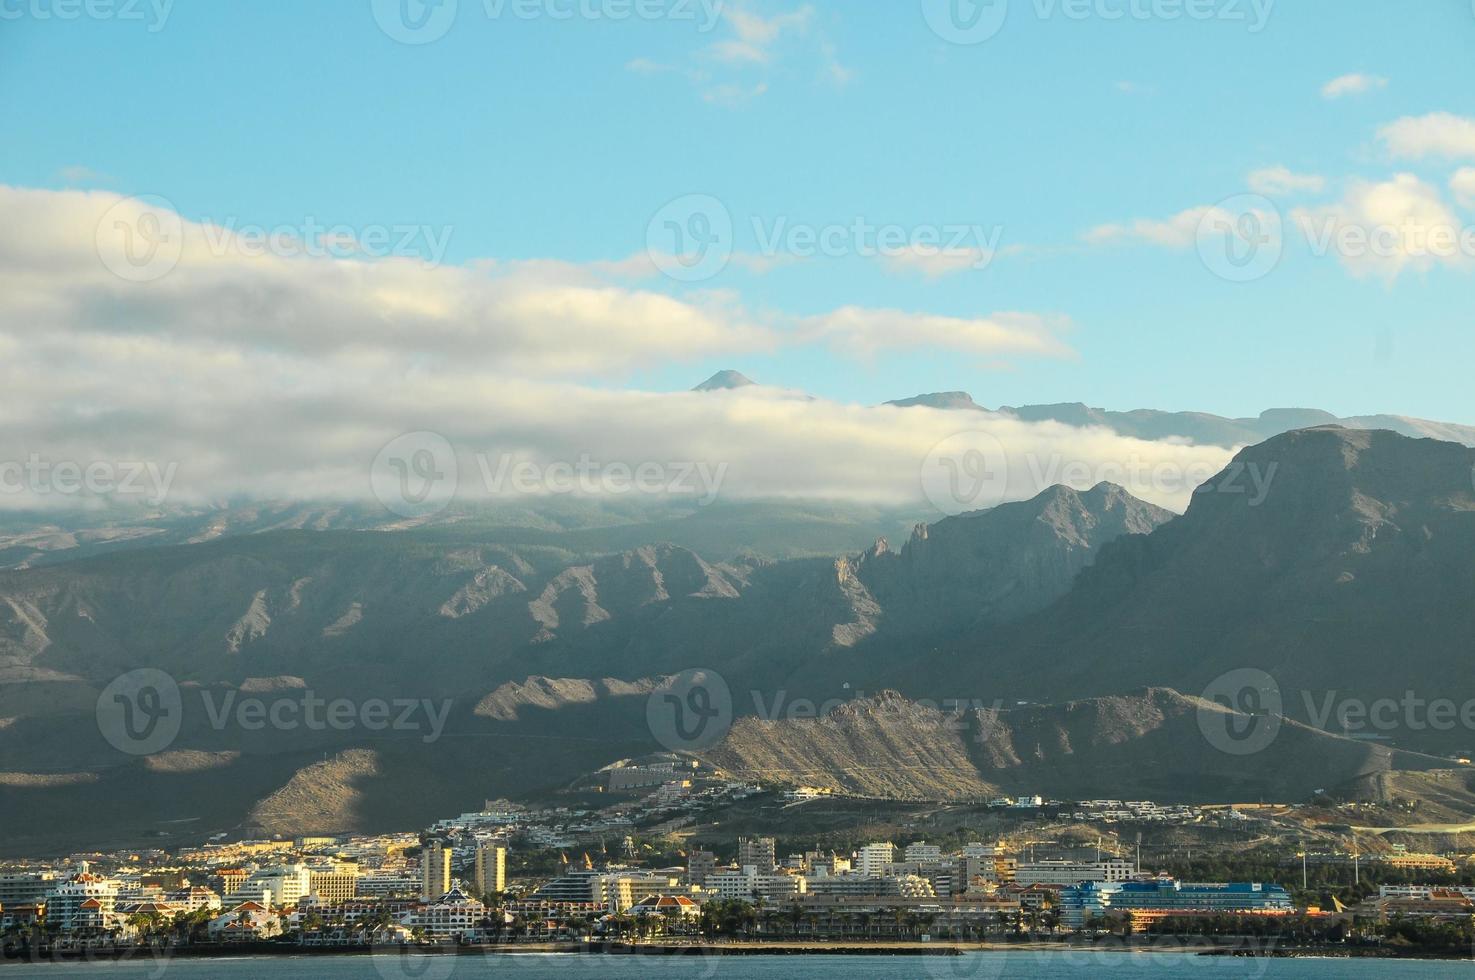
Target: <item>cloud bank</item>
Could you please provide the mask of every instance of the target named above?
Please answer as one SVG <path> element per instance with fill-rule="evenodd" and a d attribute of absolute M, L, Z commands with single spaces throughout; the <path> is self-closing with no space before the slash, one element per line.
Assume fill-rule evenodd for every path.
<path fill-rule="evenodd" d="M 307 255 L 294 246 L 259 255 L 228 235 L 107 192 L 0 190 L 0 385 L 5 389 L 0 463 L 124 464 L 143 460 L 172 473 L 168 501 L 186 505 L 231 500 L 373 500 L 372 469 L 385 446 L 408 432 L 434 432 L 453 448 L 461 477 L 458 496 L 473 499 L 498 493 L 480 477 L 484 460 L 513 457 L 540 465 L 583 458 L 628 464 L 702 462 L 723 468 L 723 497 L 819 497 L 901 503 L 925 501 L 924 466 L 943 447 L 1001 446 L 1011 474 L 1004 499 L 1031 496 L 1041 483 L 1114 480 L 1153 501 L 1182 510 L 1188 499 L 1187 473 L 1205 478 L 1229 459 L 1224 449 L 1130 440 L 1110 433 L 986 414 L 843 404 L 760 387 L 720 393 L 650 392 L 600 386 L 623 371 L 700 357 L 757 354 L 801 343 L 861 354 L 928 347 L 972 355 L 1070 357 L 1062 319 L 1025 312 L 962 317 L 848 307 L 815 316 L 752 316 L 730 293 L 704 292 L 675 296 L 602 278 L 610 270 L 555 262 L 490 262 L 438 267 L 398 255 L 376 260 Z M 81 503 L 76 496 L 0 492 L 0 509 Z M 142 281 L 117 257 L 129 248 L 146 264 L 165 255 L 165 272 Z"/>

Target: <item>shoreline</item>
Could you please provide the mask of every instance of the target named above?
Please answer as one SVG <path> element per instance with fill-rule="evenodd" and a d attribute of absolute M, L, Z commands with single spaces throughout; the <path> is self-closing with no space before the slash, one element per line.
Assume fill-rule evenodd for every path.
<path fill-rule="evenodd" d="M 740 940 L 720 942 L 561 942 L 502 944 L 358 946 L 302 946 L 266 942 L 211 945 L 142 947 L 129 946 L 31 950 L 24 948 L 6 948 L 0 961 L 26 964 L 224 958 L 311 958 L 325 956 L 523 956 L 548 955 L 639 956 L 961 956 L 973 953 L 1057 953 L 1071 955 L 1127 954 L 1182 955 L 1225 957 L 1470 960 L 1470 950 L 1332 946 L 1280 947 L 1261 943 L 1254 937 L 1230 941 L 1214 937 L 1155 937 L 1136 942 L 1005 941 L 964 943 L 878 940 L 873 942 L 797 940 Z"/>

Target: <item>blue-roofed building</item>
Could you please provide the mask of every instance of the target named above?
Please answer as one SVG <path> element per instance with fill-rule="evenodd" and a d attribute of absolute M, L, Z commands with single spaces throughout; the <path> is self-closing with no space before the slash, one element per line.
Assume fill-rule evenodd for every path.
<path fill-rule="evenodd" d="M 1184 883 L 1168 877 L 1120 882 L 1084 882 L 1062 890 L 1060 898 L 1060 916 L 1063 926 L 1079 929 L 1093 917 L 1104 917 L 1113 912 L 1145 912 L 1199 914 L 1237 914 L 1288 913 L 1294 911 L 1294 905 L 1284 887 L 1271 883 Z"/>

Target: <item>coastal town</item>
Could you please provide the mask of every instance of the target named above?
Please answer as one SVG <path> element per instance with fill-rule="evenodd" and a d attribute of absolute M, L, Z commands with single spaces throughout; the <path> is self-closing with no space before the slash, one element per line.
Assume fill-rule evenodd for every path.
<path fill-rule="evenodd" d="M 0 864 L 0 931 L 6 958 L 30 959 L 133 950 L 457 951 L 477 947 L 596 950 L 700 944 L 786 943 L 952 947 L 968 943 L 1141 941 L 1160 936 L 1267 937 L 1288 947 L 1312 941 L 1387 951 L 1403 945 L 1468 943 L 1475 920 L 1475 855 L 1419 853 L 1398 844 L 1368 855 L 1311 849 L 1281 853 L 1270 875 L 1197 879 L 1182 858 L 1141 856 L 1142 828 L 1179 826 L 1224 835 L 1271 825 L 1255 808 L 1178 806 L 1123 800 L 1051 801 L 1036 797 L 990 799 L 979 808 L 1017 830 L 990 836 L 953 830 L 942 839 L 856 839 L 852 846 L 825 846 L 784 834 L 713 835 L 717 815 L 741 803 L 792 816 L 835 795 L 820 787 L 770 788 L 725 779 L 672 756 L 602 769 L 591 789 L 618 799 L 606 806 L 534 806 L 501 800 L 410 832 L 210 841 L 185 846 L 120 850 Z M 1070 834 L 1039 840 L 1042 813 L 1056 829 L 1087 821 L 1105 831 L 1091 842 Z M 1258 867 L 1219 856 L 1226 870 Z"/>

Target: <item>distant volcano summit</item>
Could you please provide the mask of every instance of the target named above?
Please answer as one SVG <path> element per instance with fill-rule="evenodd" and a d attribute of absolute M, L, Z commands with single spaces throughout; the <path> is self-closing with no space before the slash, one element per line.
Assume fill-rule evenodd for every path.
<path fill-rule="evenodd" d="M 706 380 L 691 390 L 701 392 L 735 389 L 756 385 L 756 383 L 738 371 L 732 370 L 721 370 L 716 373 Z"/>

